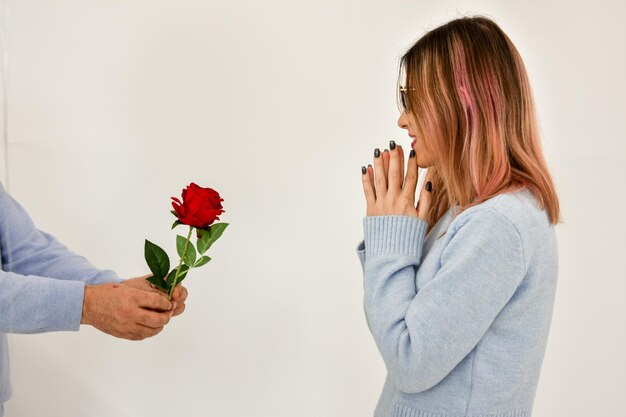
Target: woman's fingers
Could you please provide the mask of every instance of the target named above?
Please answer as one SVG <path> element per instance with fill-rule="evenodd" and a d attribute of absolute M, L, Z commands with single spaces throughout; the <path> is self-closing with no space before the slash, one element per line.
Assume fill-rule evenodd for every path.
<path fill-rule="evenodd" d="M 399 150 L 394 141 L 390 141 L 390 148 L 389 155 L 390 157 L 388 171 L 388 191 L 394 195 L 401 193 L 403 179 L 401 173 L 403 170 L 400 161 L 399 154 Z"/>
<path fill-rule="evenodd" d="M 414 150 L 411 150 L 409 155 L 408 162 L 406 177 L 404 180 L 404 186 L 402 190 L 408 200 L 412 201 L 414 206 L 415 200 L 415 196 L 418 179 L 418 167 L 416 158 Z"/>
<path fill-rule="evenodd" d="M 399 145 L 397 145 L 399 159 L 400 171 L 400 176 L 402 182 L 404 178 L 405 169 L 404 168 L 405 161 L 403 148 Z"/>
<path fill-rule="evenodd" d="M 368 166 L 369 167 L 362 167 L 362 180 L 365 197 L 368 208 L 373 206 L 376 201 L 376 196 L 374 186 L 374 173 L 372 167 Z"/>
<path fill-rule="evenodd" d="M 383 155 L 378 148 L 375 150 L 373 166 L 374 170 L 374 182 L 375 188 L 376 198 L 384 198 L 387 193 L 387 183 L 386 172 L 384 167 Z"/>
<path fill-rule="evenodd" d="M 380 153 L 379 147 L 375 149 L 373 165 L 370 165 L 361 167 L 362 173 L 362 183 L 366 201 L 368 208 L 368 212 L 373 208 L 378 200 L 389 198 L 395 200 L 395 196 L 405 194 L 407 199 L 414 203 L 418 172 L 417 162 L 413 151 L 408 159 L 408 167 L 405 171 L 405 158 L 403 148 L 392 141 L 390 143 L 390 149 Z"/>
<path fill-rule="evenodd" d="M 424 181 L 424 185 L 421 190 L 419 199 L 417 207 L 418 217 L 419 217 L 427 222 L 428 213 L 430 209 L 432 197 L 432 184 L 429 180 L 429 171 L 427 170 L 426 176 Z"/>
<path fill-rule="evenodd" d="M 387 185 L 388 183 L 388 176 L 389 170 L 390 154 L 389 152 L 386 148 L 383 153 L 381 155 L 383 162 L 384 175 L 387 180 Z"/>

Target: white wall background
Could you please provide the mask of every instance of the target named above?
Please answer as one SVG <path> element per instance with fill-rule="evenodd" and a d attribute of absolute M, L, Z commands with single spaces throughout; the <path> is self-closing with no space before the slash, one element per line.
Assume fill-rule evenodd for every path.
<path fill-rule="evenodd" d="M 9 16 L 9 185 L 12 195 L 25 206 L 37 224 L 98 266 L 131 278 L 148 272 L 143 259 L 143 240 L 148 237 L 175 254 L 169 200 L 191 181 L 218 189 L 224 197 L 229 230 L 210 252 L 214 262 L 190 274 L 188 310 L 156 338 L 137 343 L 114 339 L 87 327 L 79 332 L 10 337 L 14 396 L 7 404 L 7 417 L 73 416 L 273 416 L 371 416 L 384 379 L 384 365 L 367 330 L 362 309 L 362 279 L 354 247 L 362 236 L 363 203 L 359 167 L 370 162 L 372 150 L 393 138 L 408 148 L 409 138 L 396 126 L 395 81 L 398 58 L 423 32 L 461 14 L 483 13 L 495 19 L 515 42 L 526 63 L 537 100 L 545 151 L 560 193 L 565 223 L 559 226 L 560 274 L 552 329 L 535 403 L 535 417 L 586 417 L 592 415 L 621 415 L 626 387 L 626 318 L 624 261 L 626 157 L 625 6 L 623 1 L 357 1 L 327 0 L 217 1 L 5 0 Z"/>

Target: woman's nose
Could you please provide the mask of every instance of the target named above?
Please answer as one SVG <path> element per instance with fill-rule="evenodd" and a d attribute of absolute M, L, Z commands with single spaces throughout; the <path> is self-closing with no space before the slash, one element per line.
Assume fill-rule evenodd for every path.
<path fill-rule="evenodd" d="M 400 128 L 404 129 L 408 129 L 408 123 L 406 117 L 406 112 L 402 112 L 400 115 L 397 123 Z"/>

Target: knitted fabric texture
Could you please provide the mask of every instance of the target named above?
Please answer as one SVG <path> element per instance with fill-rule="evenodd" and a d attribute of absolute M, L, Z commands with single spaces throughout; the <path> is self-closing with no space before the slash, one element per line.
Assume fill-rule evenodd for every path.
<path fill-rule="evenodd" d="M 531 413 L 551 323 L 558 273 L 558 251 L 555 230 L 545 210 L 541 209 L 530 190 L 498 195 L 457 215 L 457 207 L 452 207 L 426 237 L 427 223 L 420 218 L 396 215 L 365 217 L 364 222 L 364 239 L 356 248 L 364 274 L 364 306 L 366 321 L 387 369 L 387 377 L 375 413 L 377 417 L 531 417 Z"/>

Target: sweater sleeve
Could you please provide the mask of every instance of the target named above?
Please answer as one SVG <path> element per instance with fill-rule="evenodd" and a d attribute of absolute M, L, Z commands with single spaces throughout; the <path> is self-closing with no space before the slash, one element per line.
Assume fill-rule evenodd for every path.
<path fill-rule="evenodd" d="M 27 275 L 21 275 L 11 272 L 0 271 L 0 333 L 21 333 L 26 334 L 56 331 L 75 331 L 79 329 L 82 312 L 85 283 L 81 281 L 61 280 L 39 276 Z"/>
<path fill-rule="evenodd" d="M 53 236 L 36 228 L 27 212 L 0 186 L 0 244 L 2 265 L 3 269 L 0 273 L 0 333 L 35 333 L 64 330 L 78 330 L 81 318 L 85 284 L 94 284 L 123 281 L 114 271 L 97 269 L 84 257 L 73 253 Z"/>
<path fill-rule="evenodd" d="M 489 208 L 475 211 L 457 219 L 455 227 L 450 226 L 440 260 L 440 267 L 432 277 L 426 279 L 426 284 L 417 291 L 415 281 L 421 258 L 427 223 L 421 219 L 407 216 L 377 216 L 364 218 L 365 239 L 359 255 L 364 268 L 364 307 L 368 325 L 386 365 L 389 375 L 400 390 L 409 393 L 425 391 L 438 383 L 476 346 L 495 318 L 513 295 L 524 276 L 523 248 L 518 231 L 508 219 L 494 209 Z"/>

